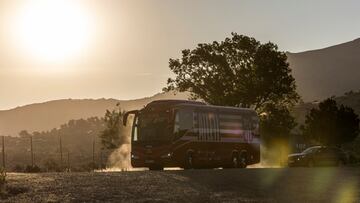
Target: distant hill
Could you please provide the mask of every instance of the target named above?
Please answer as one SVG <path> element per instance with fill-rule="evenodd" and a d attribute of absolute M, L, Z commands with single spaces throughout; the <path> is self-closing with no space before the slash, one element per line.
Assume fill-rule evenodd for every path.
<path fill-rule="evenodd" d="M 309 51 L 298 53 L 287 53 L 289 63 L 293 71 L 293 76 L 295 77 L 299 92 L 305 102 L 317 100 L 321 100 L 334 95 L 339 96 L 351 90 L 355 90 L 356 91 L 360 89 L 360 38 L 353 41 L 322 49 Z"/>
<path fill-rule="evenodd" d="M 160 93 L 153 96 L 141 99 L 129 100 L 103 99 L 70 99 L 56 100 L 42 103 L 27 105 L 13 109 L 0 111 L 0 135 L 10 135 L 15 136 L 22 130 L 26 130 L 30 132 L 50 130 L 56 128 L 72 119 L 84 119 L 92 117 L 103 117 L 105 113 L 106 109 L 114 109 L 117 103 L 120 103 L 120 107 L 125 110 L 139 109 L 151 101 L 161 99 L 187 99 L 188 95 L 185 93 L 177 93 L 175 96 L 174 93 Z"/>

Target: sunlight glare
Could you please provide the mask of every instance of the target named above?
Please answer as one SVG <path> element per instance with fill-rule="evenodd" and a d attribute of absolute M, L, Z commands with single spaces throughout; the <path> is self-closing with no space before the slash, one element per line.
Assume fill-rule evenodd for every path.
<path fill-rule="evenodd" d="M 78 1 L 59 1 L 38 1 L 26 2 L 16 14 L 14 25 L 13 36 L 17 42 L 16 43 L 31 56 L 43 61 L 61 61 L 70 59 L 80 55 L 85 48 L 90 43 L 93 31 L 93 23 L 88 14 L 81 6 Z"/>

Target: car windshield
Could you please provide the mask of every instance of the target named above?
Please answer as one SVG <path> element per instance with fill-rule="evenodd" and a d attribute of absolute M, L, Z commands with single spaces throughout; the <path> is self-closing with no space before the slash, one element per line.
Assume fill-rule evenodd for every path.
<path fill-rule="evenodd" d="M 313 148 L 309 148 L 303 151 L 302 154 L 306 154 L 315 152 L 316 150 L 317 152 L 318 147 L 311 147 Z"/>
<path fill-rule="evenodd" d="M 170 117 L 168 112 L 163 111 L 161 112 L 150 112 L 142 113 L 139 117 L 139 122 L 137 140 L 140 141 L 153 141 L 170 140 L 171 138 L 171 133 L 169 133 L 170 121 L 169 119 Z"/>

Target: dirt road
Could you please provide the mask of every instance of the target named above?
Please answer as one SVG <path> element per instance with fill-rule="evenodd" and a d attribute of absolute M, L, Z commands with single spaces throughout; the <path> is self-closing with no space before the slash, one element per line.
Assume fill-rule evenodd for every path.
<path fill-rule="evenodd" d="M 34 174 L 8 174 L 8 184 L 10 188 L 19 188 L 22 193 L 1 201 L 8 202 L 130 202 L 134 201 L 141 202 L 246 202 L 346 202 L 360 202 L 360 168 L 286 168 L 284 169 L 251 169 L 239 170 L 235 169 L 221 170 L 138 171 L 90 173 L 56 173 Z"/>

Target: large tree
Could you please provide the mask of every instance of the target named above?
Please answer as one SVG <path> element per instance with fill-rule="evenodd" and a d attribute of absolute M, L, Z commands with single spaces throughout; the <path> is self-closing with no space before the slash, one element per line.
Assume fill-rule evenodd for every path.
<path fill-rule="evenodd" d="M 306 116 L 305 125 L 303 126 L 303 130 L 304 136 L 319 143 L 326 145 L 339 145 L 344 143 L 353 141 L 358 135 L 360 131 L 359 128 L 359 118 L 352 108 L 342 105 L 338 106 L 335 100 L 330 98 L 319 103 L 319 107 L 311 109 L 309 113 Z"/>
<path fill-rule="evenodd" d="M 278 50 L 277 46 L 270 42 L 262 44 L 253 38 L 232 33 L 232 36 L 220 42 L 198 44 L 196 48 L 192 50 L 186 49 L 182 51 L 182 57 L 179 59 L 170 59 L 169 66 L 171 70 L 175 75 L 175 78 L 169 78 L 167 84 L 166 91 L 175 89 L 179 91 L 189 91 L 194 99 L 202 99 L 206 102 L 211 104 L 244 107 L 251 107 L 259 111 L 266 106 L 267 103 L 272 103 L 278 105 L 292 105 L 299 100 L 299 96 L 296 92 L 295 80 L 291 74 L 286 54 Z"/>

